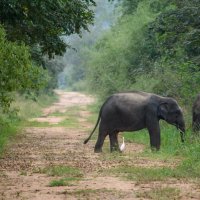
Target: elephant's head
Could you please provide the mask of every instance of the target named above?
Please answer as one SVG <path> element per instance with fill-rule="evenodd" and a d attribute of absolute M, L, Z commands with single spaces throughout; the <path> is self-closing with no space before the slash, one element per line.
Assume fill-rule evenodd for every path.
<path fill-rule="evenodd" d="M 170 98 L 166 98 L 164 101 L 159 104 L 158 111 L 158 116 L 159 118 L 164 120 L 170 124 L 175 125 L 180 131 L 181 137 L 181 141 L 184 142 L 185 124 L 184 120 L 183 115 L 182 109 L 180 108 L 175 100 Z"/>

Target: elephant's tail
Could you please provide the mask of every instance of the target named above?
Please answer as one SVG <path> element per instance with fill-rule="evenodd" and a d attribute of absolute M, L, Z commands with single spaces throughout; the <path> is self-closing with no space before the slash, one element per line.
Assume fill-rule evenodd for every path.
<path fill-rule="evenodd" d="M 101 118 L 101 110 L 100 110 L 98 118 L 95 126 L 93 130 L 87 139 L 84 140 L 84 144 L 85 144 L 89 141 L 96 129 L 98 125 Z"/>

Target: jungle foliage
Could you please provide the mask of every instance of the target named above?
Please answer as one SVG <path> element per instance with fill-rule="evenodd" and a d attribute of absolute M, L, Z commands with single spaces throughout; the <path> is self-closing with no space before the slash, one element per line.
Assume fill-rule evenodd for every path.
<path fill-rule="evenodd" d="M 29 50 L 24 44 L 18 45 L 17 43 L 6 40 L 6 35 L 4 29 L 0 26 L 0 107 L 3 111 L 7 111 L 10 106 L 11 101 L 12 103 L 13 97 L 12 92 L 17 91 L 28 90 L 37 91 L 45 85 L 48 80 L 48 75 L 46 71 L 39 67 L 34 65 L 31 60 Z"/>
<path fill-rule="evenodd" d="M 40 46 L 40 49 L 43 55 L 48 54 L 51 58 L 54 54 L 56 55 L 60 55 L 65 52 L 67 46 L 62 39 L 61 35 L 70 35 L 76 33 L 81 34 L 82 29 L 88 29 L 88 24 L 92 22 L 94 13 L 90 8 L 96 3 L 92 0 L 47 0 L 43 1 L 33 0 L 0 0 L 0 23 L 3 24 L 7 32 L 7 38 L 12 41 L 23 41 L 26 45 L 31 46 Z"/>
<path fill-rule="evenodd" d="M 112 93 L 124 90 L 143 90 L 158 93 L 162 95 L 172 96 L 182 101 L 182 103 L 191 104 L 194 98 L 200 89 L 200 28 L 200 22 L 199 17 L 200 13 L 200 1 L 196 0 L 189 1 L 171 0 L 170 1 L 164 0 L 139 0 L 119 0 L 117 9 L 121 12 L 117 22 L 96 44 L 93 48 L 88 49 L 87 54 L 88 58 L 85 63 L 86 69 L 86 78 L 88 82 L 88 86 L 92 92 L 97 93 L 99 97 L 104 98 Z"/>
<path fill-rule="evenodd" d="M 13 99 L 11 92 L 17 91 L 17 92 L 30 94 L 36 91 L 37 95 L 43 88 L 43 91 L 50 91 L 57 87 L 57 75 L 63 70 L 64 66 L 62 63 L 58 62 L 59 58 L 52 60 L 55 56 L 61 55 L 71 46 L 64 41 L 63 36 L 68 36 L 72 34 L 78 34 L 80 37 L 83 30 L 88 30 L 88 25 L 93 23 L 94 13 L 92 9 L 95 5 L 94 0 L 48 0 L 44 1 L 34 0 L 0 0 L 0 71 L 1 75 L 0 82 L 1 87 L 0 98 L 0 109 L 8 109 L 10 104 Z"/>

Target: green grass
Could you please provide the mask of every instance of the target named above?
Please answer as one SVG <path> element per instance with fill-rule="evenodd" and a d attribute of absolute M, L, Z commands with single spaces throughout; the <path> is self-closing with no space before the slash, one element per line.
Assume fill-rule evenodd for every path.
<path fill-rule="evenodd" d="M 172 162 L 176 160 L 178 164 L 174 169 L 168 168 L 167 167 L 163 168 L 143 168 L 131 167 L 127 166 L 120 168 L 115 169 L 113 173 L 119 173 L 123 176 L 133 180 L 140 181 L 149 181 L 164 180 L 168 178 L 179 178 L 196 179 L 200 179 L 200 138 L 193 136 L 190 130 L 187 131 L 186 139 L 185 143 L 181 143 L 180 139 L 180 135 L 178 131 L 172 126 L 168 125 L 165 123 L 161 123 L 161 147 L 160 151 L 156 152 L 152 152 L 150 149 L 148 131 L 144 130 L 138 132 L 128 133 L 124 133 L 125 142 L 132 142 L 136 143 L 145 144 L 146 148 L 142 153 L 138 153 L 138 156 L 147 158 L 151 160 L 155 159 L 163 161 L 164 160 Z"/>
<path fill-rule="evenodd" d="M 70 186 L 74 184 L 74 182 L 81 180 L 81 179 L 83 176 L 83 175 L 78 168 L 71 167 L 67 166 L 52 166 L 42 169 L 38 169 L 34 172 L 37 173 L 44 173 L 48 175 L 48 176 L 59 177 L 63 177 L 55 180 L 52 180 L 49 184 L 50 187 L 63 186 Z"/>
<path fill-rule="evenodd" d="M 69 117 L 64 119 L 64 120 L 59 123 L 55 125 L 51 125 L 54 126 L 62 126 L 70 128 L 75 128 L 73 127 L 79 128 L 80 126 L 79 122 L 78 121 L 77 117 L 69 115 Z"/>
<path fill-rule="evenodd" d="M 2 154 L 5 147 L 8 142 L 9 141 L 13 139 L 20 130 L 21 129 L 20 124 L 16 122 L 12 122 L 12 120 L 8 122 L 6 121 L 5 123 L 5 117 L 4 119 L 0 119 L 1 120 L 0 129 L 1 130 L 0 133 L 0 155 Z"/>
<path fill-rule="evenodd" d="M 153 181 L 162 181 L 166 179 L 167 178 L 174 177 L 175 175 L 174 170 L 169 168 L 146 168 L 142 167 L 126 166 L 121 166 L 114 169 L 108 170 L 111 172 L 118 175 L 123 177 L 127 179 L 128 180 L 136 181 L 139 183 L 147 183 Z"/>
<path fill-rule="evenodd" d="M 34 101 L 30 99 L 28 99 L 22 96 L 18 95 L 16 95 L 15 102 L 13 102 L 12 107 L 19 110 L 18 115 L 18 117 L 22 120 L 27 120 L 27 118 L 32 118 L 40 116 L 42 113 L 42 109 L 50 105 L 54 102 L 58 100 L 58 97 L 54 94 L 50 95 L 42 94 L 44 95 L 40 95 L 37 99 L 37 101 Z"/>
<path fill-rule="evenodd" d="M 81 178 L 69 177 L 68 178 L 64 178 L 57 180 L 52 180 L 49 184 L 50 187 L 66 186 L 70 186 L 74 185 L 75 180 L 76 181 L 79 181 L 80 179 Z"/>
<path fill-rule="evenodd" d="M 112 169 L 108 170 L 108 173 L 112 173 L 118 175 L 127 179 L 127 180 L 136 181 L 139 183 L 146 183 L 154 181 L 164 181 L 167 179 L 173 178 L 180 179 L 200 179 L 199 164 L 200 163 L 196 164 L 199 166 L 191 166 L 191 164 L 194 165 L 197 163 L 193 162 L 191 163 L 186 161 L 186 162 L 181 163 L 178 167 L 174 168 L 166 167 L 150 167 L 152 168 L 144 167 L 126 166 L 122 166 Z"/>
<path fill-rule="evenodd" d="M 183 161 L 182 162 L 179 166 L 177 166 L 176 170 L 176 174 L 180 176 L 179 177 L 189 178 L 196 179 L 200 179 L 200 160 L 199 156 L 200 158 L 199 154 L 198 157 L 190 157 L 186 159 Z"/>
<path fill-rule="evenodd" d="M 43 169 L 40 169 L 39 171 L 40 173 L 44 173 L 50 176 L 64 176 L 66 175 L 70 177 L 82 177 L 82 174 L 79 169 L 67 166 L 49 166 L 51 167 L 47 167 Z"/>
<path fill-rule="evenodd" d="M 158 188 L 154 188 L 147 191 L 138 192 L 136 195 L 138 198 L 150 199 L 157 200 L 169 200 L 171 199 L 176 200 L 181 199 L 180 194 L 180 190 L 176 188 L 168 187 L 162 187 L 164 188 L 159 187 Z"/>

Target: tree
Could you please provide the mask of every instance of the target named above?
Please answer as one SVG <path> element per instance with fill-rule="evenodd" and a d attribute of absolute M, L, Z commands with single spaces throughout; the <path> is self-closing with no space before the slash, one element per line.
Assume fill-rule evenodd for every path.
<path fill-rule="evenodd" d="M 157 75 L 160 79 L 159 84 L 155 87 L 155 91 L 166 95 L 175 96 L 181 99 L 185 103 L 190 103 L 192 98 L 194 98 L 199 91 L 200 87 L 200 81 L 199 77 L 200 71 L 200 61 L 199 57 L 200 53 L 200 29 L 199 31 L 200 23 L 199 19 L 200 11 L 200 2 L 195 0 L 189 1 L 172 0 L 168 2 L 172 5 L 171 8 L 162 12 L 150 26 L 149 32 L 155 40 L 154 48 L 159 56 L 154 64 L 157 69 Z"/>
<path fill-rule="evenodd" d="M 193 60 L 196 64 L 200 64 L 200 62 L 198 58 L 200 53 L 200 29 L 199 31 L 200 23 L 199 19 L 200 11 L 200 2 L 198 6 L 196 4 L 192 6 L 191 5 L 187 6 L 187 3 L 185 6 L 176 8 L 163 13 L 157 18 L 153 24 L 153 30 L 156 35 L 157 33 L 157 39 L 158 41 L 157 46 L 162 54 L 167 54 L 171 57 L 176 57 L 177 59 L 178 54 L 180 55 L 180 48 L 185 56 L 181 60 Z"/>
<path fill-rule="evenodd" d="M 92 0 L 46 0 L 42 1 L 38 0 L 0 0 L 0 22 L 4 27 L 7 33 L 8 40 L 13 41 L 23 41 L 26 45 L 31 46 L 39 46 L 41 50 L 42 55 L 47 54 L 51 57 L 55 55 L 61 55 L 66 49 L 67 45 L 62 39 L 61 35 L 70 35 L 76 33 L 81 34 L 82 29 L 88 30 L 88 24 L 92 24 L 94 15 L 92 8 L 96 3 Z"/>
<path fill-rule="evenodd" d="M 29 90 L 35 90 L 37 91 L 45 85 L 48 80 L 48 76 L 47 72 L 40 67 L 35 66 L 31 61 L 30 57 L 29 50 L 24 44 L 19 45 L 13 42 L 7 41 L 6 38 L 5 32 L 1 26 L 0 29 L 0 109 L 7 110 L 12 102 L 12 91 Z"/>

